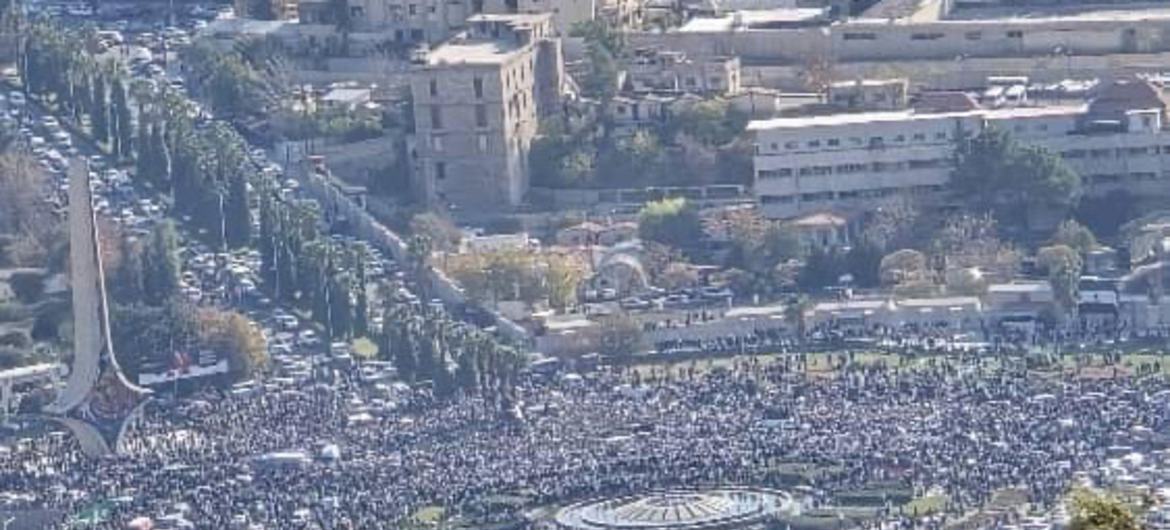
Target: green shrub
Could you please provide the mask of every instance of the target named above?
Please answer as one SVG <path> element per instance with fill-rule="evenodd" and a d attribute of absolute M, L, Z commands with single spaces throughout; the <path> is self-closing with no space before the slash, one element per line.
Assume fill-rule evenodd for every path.
<path fill-rule="evenodd" d="M 44 274 L 40 272 L 32 272 L 23 271 L 13 273 L 9 279 L 9 284 L 13 292 L 19 300 L 26 304 L 32 304 L 40 300 L 44 292 Z"/>
<path fill-rule="evenodd" d="M 11 331 L 0 335 L 0 346 L 6 346 L 21 349 L 25 349 L 31 346 L 32 341 L 27 334 L 21 331 Z"/>

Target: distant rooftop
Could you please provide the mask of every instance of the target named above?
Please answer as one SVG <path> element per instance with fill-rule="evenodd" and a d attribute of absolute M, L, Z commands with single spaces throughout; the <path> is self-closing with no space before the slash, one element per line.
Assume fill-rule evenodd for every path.
<path fill-rule="evenodd" d="M 293 22 L 278 20 L 260 20 L 241 18 L 231 18 L 210 21 L 207 26 L 200 30 L 200 34 L 213 36 L 222 35 L 262 35 L 275 33 Z"/>
<path fill-rule="evenodd" d="M 1036 10 L 1028 12 L 993 10 L 957 10 L 943 19 L 928 21 L 932 24 L 969 24 L 1005 25 L 1049 23 L 1086 22 L 1129 22 L 1159 20 L 1170 20 L 1170 7 L 1150 7 L 1141 9 L 1083 9 L 1078 11 Z M 867 11 L 859 17 L 845 23 L 843 29 L 855 24 L 890 24 L 890 18 L 895 18 L 898 24 L 916 24 L 922 22 L 887 16 L 875 16 Z M 913 0 L 891 0 L 891 5 L 896 7 L 915 4 Z"/>
<path fill-rule="evenodd" d="M 843 217 L 831 212 L 818 212 L 801 217 L 791 222 L 793 225 L 804 228 L 813 227 L 818 227 L 833 226 L 837 227 L 847 225 L 847 220 Z"/>
<path fill-rule="evenodd" d="M 536 14 L 479 14 L 466 19 L 470 30 L 429 51 L 427 55 L 427 64 L 432 66 L 446 64 L 476 64 L 493 65 L 507 62 L 512 57 L 511 53 L 524 47 L 534 39 L 541 37 L 541 30 L 533 30 L 539 26 L 551 24 L 551 15 L 547 13 Z"/>
<path fill-rule="evenodd" d="M 449 42 L 441 45 L 430 51 L 427 57 L 428 65 L 459 64 L 500 64 L 506 62 L 512 53 L 521 47 L 517 43 L 501 40 Z"/>
<path fill-rule="evenodd" d="M 749 123 L 748 130 L 792 129 L 808 127 L 860 125 L 874 123 L 945 119 L 980 116 L 990 119 L 1001 119 L 1052 116 L 1085 112 L 1086 104 L 1072 106 L 1066 105 L 1035 107 L 1016 107 L 996 109 L 984 109 L 954 112 L 922 113 L 911 110 L 853 113 L 843 113 L 819 116 L 797 117 L 786 117 L 753 121 Z"/>
<path fill-rule="evenodd" d="M 468 24 L 480 21 L 491 22 L 506 22 L 518 27 L 526 25 L 531 26 L 547 21 L 551 18 L 551 14 L 547 13 L 516 13 L 512 14 L 480 14 L 472 16 L 467 19 Z"/>
<path fill-rule="evenodd" d="M 906 78 L 890 78 L 886 79 L 862 79 L 835 81 L 830 83 L 830 87 L 835 88 L 866 87 L 878 87 L 893 84 L 903 84 L 907 83 Z"/>
<path fill-rule="evenodd" d="M 925 2 L 922 0 L 879 0 L 863 12 L 859 18 L 886 19 L 899 19 L 913 15 L 923 7 Z"/>
<path fill-rule="evenodd" d="M 969 112 L 980 108 L 978 102 L 969 94 L 956 91 L 945 91 L 943 92 L 925 92 L 918 94 L 911 104 L 912 108 L 919 113 Z"/>
<path fill-rule="evenodd" d="M 962 21 L 1015 20 L 1136 20 L 1161 17 L 1170 15 L 1170 10 L 1164 2 L 1146 2 L 1104 7 L 1100 4 L 1094 5 L 1043 5 L 984 7 L 970 8 L 962 7 L 953 10 L 945 16 L 947 20 Z"/>
<path fill-rule="evenodd" d="M 793 26 L 804 26 L 814 23 L 818 23 L 826 19 L 827 12 L 826 8 L 781 8 L 762 10 L 746 10 L 736 11 L 720 17 L 701 17 L 692 19 L 677 30 L 681 32 L 723 32 L 738 29 Z"/>

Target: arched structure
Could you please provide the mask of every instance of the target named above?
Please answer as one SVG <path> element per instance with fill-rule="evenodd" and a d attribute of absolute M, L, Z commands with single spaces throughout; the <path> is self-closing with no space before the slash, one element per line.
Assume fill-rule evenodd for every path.
<path fill-rule="evenodd" d="M 66 382 L 53 403 L 44 408 L 46 418 L 62 424 L 76 436 L 84 453 L 92 458 L 120 450 L 122 436 L 141 412 L 150 392 L 126 380 L 114 354 L 110 330 L 107 298 L 88 168 L 78 163 L 69 172 L 69 209 L 70 265 L 74 322 L 74 352 Z"/>

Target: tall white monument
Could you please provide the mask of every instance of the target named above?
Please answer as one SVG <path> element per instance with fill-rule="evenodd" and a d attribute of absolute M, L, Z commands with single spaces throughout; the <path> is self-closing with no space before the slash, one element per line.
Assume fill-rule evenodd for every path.
<path fill-rule="evenodd" d="M 118 452 L 122 449 L 122 439 L 127 429 L 140 414 L 143 406 L 148 401 L 150 392 L 128 381 L 119 366 L 112 347 L 107 299 L 98 232 L 88 169 L 85 165 L 75 163 L 69 172 L 69 203 L 70 261 L 74 326 L 74 352 L 67 380 L 54 402 L 45 408 L 44 413 L 69 428 L 77 438 L 84 453 L 92 458 Z"/>

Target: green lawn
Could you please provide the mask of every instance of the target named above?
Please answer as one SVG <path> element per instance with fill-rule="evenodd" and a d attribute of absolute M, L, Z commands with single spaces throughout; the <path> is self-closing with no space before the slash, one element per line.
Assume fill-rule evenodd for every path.
<path fill-rule="evenodd" d="M 421 509 L 415 513 L 413 520 L 424 525 L 436 525 L 444 519 L 445 515 L 445 509 L 439 506 L 428 506 Z"/>
<path fill-rule="evenodd" d="M 922 516 L 940 512 L 944 509 L 948 499 L 946 495 L 942 494 L 932 494 L 921 497 L 919 497 L 904 505 L 903 510 L 906 514 L 915 514 Z"/>

